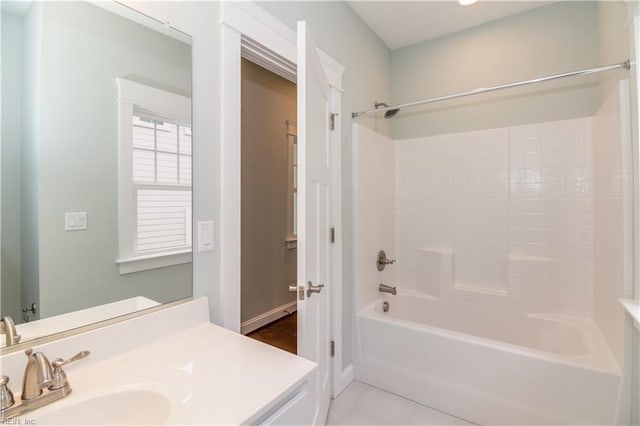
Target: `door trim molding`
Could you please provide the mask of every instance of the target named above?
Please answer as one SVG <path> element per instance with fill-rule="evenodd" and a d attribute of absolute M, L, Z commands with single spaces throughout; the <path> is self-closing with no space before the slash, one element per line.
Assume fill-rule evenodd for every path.
<path fill-rule="evenodd" d="M 296 46 L 297 33 L 273 17 L 253 2 L 221 2 L 220 24 L 221 30 L 221 73 L 220 77 L 221 109 L 221 182 L 220 241 L 221 265 L 220 276 L 221 318 L 222 326 L 237 332 L 241 331 L 240 309 L 241 261 L 240 235 L 241 231 L 240 176 L 241 171 L 240 138 L 241 111 L 240 107 L 241 59 L 243 55 L 281 76 L 290 80 L 297 61 Z M 332 226 L 336 227 L 336 238 L 332 248 L 332 337 L 338 347 L 332 363 L 333 397 L 337 396 L 353 378 L 352 365 L 342 370 L 342 347 L 352 342 L 343 342 L 342 335 L 342 187 L 341 171 L 342 135 L 341 124 L 342 104 L 342 78 L 346 68 L 318 49 L 321 61 L 327 72 L 327 78 L 331 86 L 331 111 L 337 113 L 336 130 L 331 132 L 332 157 L 331 168 L 331 216 Z"/>

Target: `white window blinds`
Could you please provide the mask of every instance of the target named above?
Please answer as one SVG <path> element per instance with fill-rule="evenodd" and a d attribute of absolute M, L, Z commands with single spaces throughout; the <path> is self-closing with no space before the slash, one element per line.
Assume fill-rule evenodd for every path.
<path fill-rule="evenodd" d="M 136 202 L 135 213 L 136 234 L 135 249 L 140 254 L 191 249 L 191 170 L 192 166 L 191 145 L 191 128 L 183 125 L 136 111 L 133 117 L 133 182 Z"/>

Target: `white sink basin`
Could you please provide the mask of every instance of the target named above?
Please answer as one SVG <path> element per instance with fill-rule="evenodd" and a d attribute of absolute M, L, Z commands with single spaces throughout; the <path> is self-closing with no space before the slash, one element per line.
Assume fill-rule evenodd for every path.
<path fill-rule="evenodd" d="M 51 406 L 31 413 L 27 413 L 25 417 L 35 420 L 35 424 L 44 425 L 44 424 L 87 425 L 95 424 L 126 425 L 146 424 L 159 425 L 166 423 L 170 412 L 170 401 L 160 393 L 146 390 L 129 390 L 93 396 L 86 399 L 73 401 L 66 404 L 62 403 L 60 407 Z"/>

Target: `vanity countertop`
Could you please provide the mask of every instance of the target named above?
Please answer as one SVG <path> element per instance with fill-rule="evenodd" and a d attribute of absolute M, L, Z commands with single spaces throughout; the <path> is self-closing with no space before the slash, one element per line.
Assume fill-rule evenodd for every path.
<path fill-rule="evenodd" d="M 86 369 L 85 373 L 79 370 L 70 374 L 75 395 L 89 395 L 95 391 L 94 381 L 99 375 L 102 388 L 118 385 L 124 378 L 128 387 L 134 387 L 139 383 L 146 389 L 149 382 L 156 384 L 156 390 L 168 396 L 175 405 L 168 420 L 168 424 L 245 424 L 264 416 L 277 401 L 299 387 L 310 373 L 316 368 L 316 364 L 286 352 L 211 324 L 203 324 L 115 357 Z"/>
<path fill-rule="evenodd" d="M 166 424 L 239 424 L 254 423 L 266 416 L 309 379 L 316 368 L 315 363 L 204 321 L 193 321 L 188 328 L 172 332 L 172 321 L 195 307 L 202 308 L 202 301 L 198 300 L 151 315 L 155 320 L 138 321 L 147 324 L 135 325 L 136 319 L 126 328 L 127 321 L 114 325 L 123 333 L 139 333 L 153 323 L 154 330 L 149 330 L 149 335 L 158 335 L 158 329 L 168 331 L 163 337 L 152 339 L 147 337 L 140 340 L 151 340 L 135 346 L 124 336 L 125 351 L 104 350 L 101 357 L 100 347 L 105 345 L 104 336 L 90 336 L 83 341 L 81 335 L 72 337 L 66 346 L 65 355 L 81 347 L 93 351 L 90 358 L 65 366 L 73 392 L 67 398 L 26 414 L 25 418 L 45 419 L 52 413 L 65 407 L 118 392 L 152 391 L 162 395 L 171 403 L 165 420 Z M 53 359 L 61 349 L 59 340 L 54 347 L 35 348 Z M 18 381 L 12 378 L 15 393 Z M 94 331 L 99 334 L 102 328 Z M 20 353 L 23 363 L 25 357 Z"/>

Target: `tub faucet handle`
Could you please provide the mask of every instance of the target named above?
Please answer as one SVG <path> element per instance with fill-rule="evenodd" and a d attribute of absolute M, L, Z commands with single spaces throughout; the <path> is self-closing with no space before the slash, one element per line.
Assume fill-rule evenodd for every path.
<path fill-rule="evenodd" d="M 379 271 L 383 271 L 386 265 L 390 265 L 396 262 L 396 260 L 387 258 L 387 256 L 384 250 L 380 250 L 377 255 L 377 270 Z"/>

